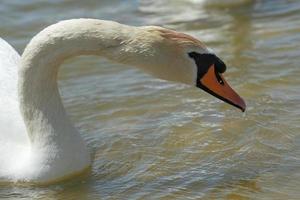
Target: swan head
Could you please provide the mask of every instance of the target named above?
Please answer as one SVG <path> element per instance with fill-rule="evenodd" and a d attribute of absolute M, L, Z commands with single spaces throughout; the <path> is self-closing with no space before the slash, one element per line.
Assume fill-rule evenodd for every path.
<path fill-rule="evenodd" d="M 143 34 L 140 40 L 142 40 L 144 45 L 151 43 L 150 48 L 153 51 L 146 51 L 147 55 L 144 59 L 143 65 L 152 65 L 145 67 L 145 70 L 157 77 L 167 80 L 179 82 L 195 86 L 224 101 L 238 108 L 244 112 L 246 108 L 246 105 L 244 101 L 229 85 L 224 78 L 223 74 L 226 70 L 226 64 L 216 55 L 212 52 L 200 41 L 193 37 L 186 34 L 159 27 L 152 26 L 150 27 L 143 27 L 147 32 Z M 152 57 L 148 55 L 155 55 L 151 59 L 147 60 L 147 56 Z"/>

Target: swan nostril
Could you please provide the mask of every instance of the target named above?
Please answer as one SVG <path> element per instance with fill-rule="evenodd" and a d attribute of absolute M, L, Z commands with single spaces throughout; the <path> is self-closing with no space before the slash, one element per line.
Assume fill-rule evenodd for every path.
<path fill-rule="evenodd" d="M 218 76 L 217 78 L 219 83 L 222 85 L 224 85 L 224 82 L 222 78 Z"/>
<path fill-rule="evenodd" d="M 221 76 L 217 71 L 216 69 L 215 72 L 215 73 L 217 80 L 219 84 L 224 85 L 224 81 Z"/>

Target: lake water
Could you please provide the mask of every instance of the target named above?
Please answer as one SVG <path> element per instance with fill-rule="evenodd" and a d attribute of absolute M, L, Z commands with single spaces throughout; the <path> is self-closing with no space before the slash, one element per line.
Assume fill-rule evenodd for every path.
<path fill-rule="evenodd" d="M 72 120 L 87 143 L 93 158 L 92 166 L 89 172 L 73 179 L 49 186 L 25 186 L 10 184 L 0 184 L 0 199 L 187 199 L 300 199 L 300 30 L 300 1 L 292 0 L 214 0 L 210 1 L 192 0 L 121 0 L 81 1 L 55 0 L 46 2 L 41 0 L 2 0 L 0 4 L 0 36 L 9 42 L 21 53 L 31 38 L 45 27 L 60 20 L 73 18 L 88 17 L 112 20 L 131 25 L 159 25 L 190 34 L 203 41 L 217 53 L 229 66 L 225 75 L 230 83 L 247 102 L 247 111 L 243 113 L 200 90 L 189 86 L 158 80 L 134 68 L 111 63 L 98 57 L 82 57 L 68 60 L 61 69 L 59 83 L 65 106 Z"/>

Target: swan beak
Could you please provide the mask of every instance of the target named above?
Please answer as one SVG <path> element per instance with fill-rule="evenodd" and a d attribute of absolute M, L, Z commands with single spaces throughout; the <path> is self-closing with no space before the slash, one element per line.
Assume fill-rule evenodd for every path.
<path fill-rule="evenodd" d="M 205 91 L 229 104 L 230 104 L 238 108 L 243 112 L 245 111 L 246 107 L 246 105 L 243 99 L 230 87 L 221 74 L 215 71 L 215 66 L 211 65 L 206 73 L 207 74 L 204 74 L 200 80 L 198 80 L 197 86 Z"/>

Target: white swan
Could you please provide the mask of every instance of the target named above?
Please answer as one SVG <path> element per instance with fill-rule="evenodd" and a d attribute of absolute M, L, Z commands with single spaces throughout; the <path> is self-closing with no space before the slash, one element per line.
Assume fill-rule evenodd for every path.
<path fill-rule="evenodd" d="M 85 143 L 70 121 L 62 104 L 57 85 L 57 76 L 59 67 L 64 60 L 73 56 L 90 54 L 102 56 L 113 61 L 138 67 L 157 77 L 167 80 L 175 81 L 199 87 L 213 95 L 245 111 L 245 103 L 227 84 L 221 74 L 225 71 L 226 66 L 217 56 L 212 53 L 198 40 L 188 35 L 163 28 L 154 26 L 136 27 L 124 25 L 115 22 L 92 19 L 75 19 L 63 21 L 48 27 L 35 36 L 26 47 L 21 58 L 11 46 L 1 39 L 0 44 L 0 126 L 3 131 L 16 135 L 28 133 L 30 150 L 18 161 L 18 166 L 5 171 L 6 175 L 17 181 L 27 181 L 41 183 L 55 181 L 82 171 L 90 166 L 91 160 Z"/>

